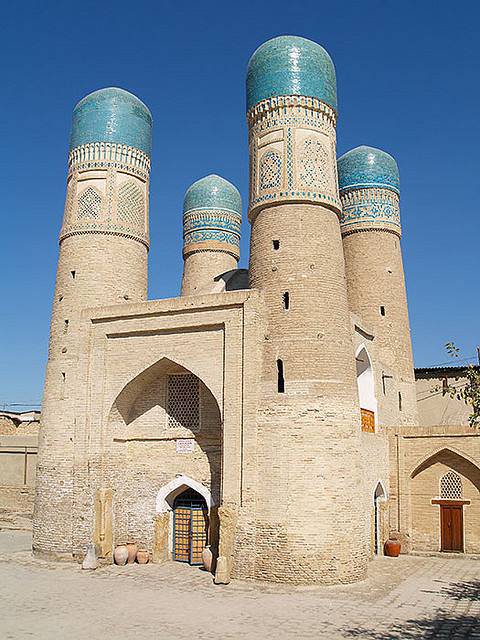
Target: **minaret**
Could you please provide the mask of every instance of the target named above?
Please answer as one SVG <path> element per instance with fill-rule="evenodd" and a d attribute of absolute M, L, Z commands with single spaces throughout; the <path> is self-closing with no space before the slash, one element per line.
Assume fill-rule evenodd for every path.
<path fill-rule="evenodd" d="M 387 372 L 377 372 L 376 377 L 383 376 L 383 389 L 379 396 L 379 424 L 418 424 L 418 420 L 412 351 L 402 256 L 400 243 L 401 233 L 399 206 L 399 173 L 395 159 L 384 151 L 366 146 L 360 146 L 344 154 L 338 161 L 340 192 L 343 210 L 341 222 L 347 279 L 349 305 L 351 310 L 360 316 L 374 332 L 378 366 L 388 368 Z"/>
<path fill-rule="evenodd" d="M 250 197 L 249 218 L 251 223 L 250 286 L 263 291 L 267 317 L 259 395 L 257 444 L 256 559 L 252 573 L 255 578 L 304 584 L 350 582 L 364 577 L 366 569 L 365 517 L 363 508 L 363 484 L 360 455 L 360 417 L 339 218 L 340 212 L 335 153 L 337 109 L 335 67 L 329 55 L 320 45 L 300 37 L 281 36 L 264 43 L 250 58 L 247 77 L 247 113 L 250 155 Z"/>
<path fill-rule="evenodd" d="M 94 92 L 80 101 L 74 109 L 68 166 L 67 191 L 63 223 L 60 235 L 60 247 L 52 315 L 49 352 L 42 410 L 34 519 L 34 552 L 56 555 L 72 555 L 72 537 L 73 463 L 74 459 L 76 371 L 81 310 L 89 307 L 147 300 L 148 202 L 152 119 L 148 108 L 135 96 L 120 88 L 106 88 Z"/>
<path fill-rule="evenodd" d="M 192 184 L 186 192 L 183 207 L 183 230 L 184 244 L 183 248 L 184 266 L 181 295 L 186 296 L 212 292 L 215 287 L 215 277 L 230 271 L 236 269 L 240 254 L 239 251 L 242 205 L 240 194 L 234 185 L 217 175 L 209 175 Z"/>

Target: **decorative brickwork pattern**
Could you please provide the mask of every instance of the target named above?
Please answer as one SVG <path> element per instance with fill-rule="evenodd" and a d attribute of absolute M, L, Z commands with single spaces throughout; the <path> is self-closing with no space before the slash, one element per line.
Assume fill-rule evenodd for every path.
<path fill-rule="evenodd" d="M 269 189 L 279 187 L 281 182 L 281 173 L 282 163 L 280 155 L 274 151 L 268 151 L 261 157 L 260 166 L 260 189 Z"/>
<path fill-rule="evenodd" d="M 92 187 L 87 187 L 78 198 L 78 218 L 98 218 L 101 212 L 102 202 L 102 196 Z"/>
<path fill-rule="evenodd" d="M 142 191 L 138 185 L 131 181 L 127 181 L 120 186 L 118 192 L 118 199 L 117 210 L 119 219 L 130 223 L 134 226 L 140 227 L 144 226 L 145 207 L 145 200 Z"/>
<path fill-rule="evenodd" d="M 332 175 L 329 169 L 329 155 L 321 141 L 311 138 L 307 138 L 303 143 L 303 147 L 299 155 L 299 177 L 301 182 L 307 187 L 318 190 L 326 190 L 331 189 L 332 185 L 328 183 Z"/>

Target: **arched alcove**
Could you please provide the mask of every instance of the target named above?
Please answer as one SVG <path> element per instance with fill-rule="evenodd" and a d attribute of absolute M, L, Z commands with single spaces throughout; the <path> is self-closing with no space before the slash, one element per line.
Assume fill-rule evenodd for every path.
<path fill-rule="evenodd" d="M 449 447 L 445 447 L 430 454 L 416 464 L 411 473 L 409 486 L 411 533 L 414 550 L 437 551 L 463 551 L 479 553 L 480 548 L 480 533 L 476 524 L 480 516 L 480 468 L 470 459 Z"/>
<path fill-rule="evenodd" d="M 108 421 L 108 438 L 112 444 L 108 465 L 109 484 L 115 491 L 115 537 L 135 540 L 148 548 L 155 548 L 156 520 L 165 510 L 162 500 L 174 500 L 177 494 L 189 487 L 204 497 L 209 508 L 218 503 L 221 483 L 222 421 L 218 403 L 207 385 L 189 369 L 168 358 L 163 358 L 128 382 L 113 402 Z M 164 497 L 159 496 L 159 487 L 166 492 Z"/>
<path fill-rule="evenodd" d="M 378 556 L 383 554 L 383 544 L 386 538 L 385 531 L 386 504 L 387 494 L 384 486 L 381 480 L 379 480 L 376 485 L 373 495 L 374 510 L 373 513 L 373 553 Z"/>
<path fill-rule="evenodd" d="M 362 417 L 362 430 L 367 431 L 374 432 L 377 421 L 377 401 L 375 395 L 375 387 L 373 370 L 370 357 L 365 346 L 361 345 L 357 350 L 356 357 L 356 364 L 357 382 L 360 405 Z"/>

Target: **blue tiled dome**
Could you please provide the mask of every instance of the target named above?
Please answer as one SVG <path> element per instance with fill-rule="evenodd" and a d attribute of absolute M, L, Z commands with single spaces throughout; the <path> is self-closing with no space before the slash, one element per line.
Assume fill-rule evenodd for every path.
<path fill-rule="evenodd" d="M 301 95 L 317 98 L 331 106 L 335 110 L 337 110 L 336 79 L 334 64 L 326 50 L 318 44 L 305 38 L 294 36 L 279 36 L 264 43 L 256 50 L 250 59 L 247 71 L 247 110 L 263 99 L 284 95 Z"/>
<path fill-rule="evenodd" d="M 382 150 L 367 146 L 360 146 L 349 151 L 340 157 L 337 162 L 338 166 L 339 185 L 340 189 L 353 188 L 361 188 L 376 187 L 387 188 L 399 193 L 399 173 L 397 164 L 394 158 L 390 155 Z"/>
<path fill-rule="evenodd" d="M 80 145 L 95 142 L 108 142 L 127 145 L 141 150 L 149 156 L 151 152 L 152 118 L 150 111 L 142 101 L 127 91 L 119 88 L 111 87 L 98 90 L 88 95 L 77 104 L 73 112 L 72 127 L 70 143 L 70 149 L 74 149 Z"/>
<path fill-rule="evenodd" d="M 212 174 L 201 179 L 192 184 L 186 192 L 184 200 L 183 213 L 196 209 L 219 209 L 232 211 L 240 215 L 242 211 L 242 206 L 241 195 L 235 186 L 231 183 L 218 175 Z"/>

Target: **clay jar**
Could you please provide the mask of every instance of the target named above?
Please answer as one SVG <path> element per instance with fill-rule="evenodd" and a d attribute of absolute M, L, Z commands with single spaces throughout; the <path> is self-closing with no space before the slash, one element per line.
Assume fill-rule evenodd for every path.
<path fill-rule="evenodd" d="M 127 562 L 128 558 L 128 550 L 126 545 L 122 544 L 116 547 L 114 551 L 114 563 L 120 566 L 124 566 Z"/>
<path fill-rule="evenodd" d="M 147 550 L 143 549 L 139 549 L 137 553 L 136 557 L 138 564 L 147 564 L 149 561 L 149 553 Z"/>
<path fill-rule="evenodd" d="M 127 563 L 132 565 L 135 561 L 137 554 L 138 548 L 137 543 L 129 541 L 131 542 L 127 542 L 126 546 L 128 551 L 128 558 Z"/>
<path fill-rule="evenodd" d="M 384 547 L 384 555 L 391 557 L 398 557 L 400 553 L 401 547 L 401 543 L 397 540 L 390 539 L 385 542 Z"/>
<path fill-rule="evenodd" d="M 203 565 L 206 571 L 211 572 L 213 557 L 212 551 L 211 550 L 210 545 L 206 545 L 202 551 L 202 555 Z"/>

